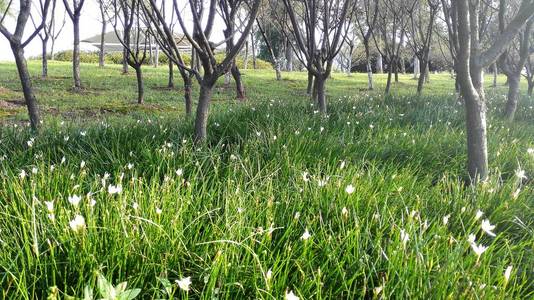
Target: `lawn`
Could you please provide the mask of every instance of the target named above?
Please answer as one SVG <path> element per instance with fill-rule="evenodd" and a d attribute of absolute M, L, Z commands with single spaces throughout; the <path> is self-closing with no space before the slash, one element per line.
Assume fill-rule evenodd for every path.
<path fill-rule="evenodd" d="M 49 80 L 39 80 L 39 62 L 29 63 L 45 123 L 38 134 L 30 132 L 14 64 L 0 63 L 0 297 L 14 299 L 104 298 L 109 289 L 124 290 L 120 282 L 128 282 L 123 300 L 138 293 L 138 299 L 282 299 L 291 293 L 303 299 L 393 298 L 398 299 L 531 299 L 534 295 L 534 102 L 523 97 L 514 124 L 502 119 L 505 97 L 504 78 L 499 78 L 499 88 L 486 88 L 489 101 L 489 142 L 491 175 L 489 181 L 475 187 L 465 184 L 467 172 L 463 105 L 452 91 L 454 82 L 448 74 L 433 74 L 422 96 L 415 96 L 416 81 L 403 74 L 390 97 L 382 94 L 386 75 L 376 75 L 377 90 L 366 92 L 366 74 L 333 74 L 327 85 L 329 117 L 321 117 L 305 94 L 306 73 L 283 73 L 284 80 L 276 81 L 273 71 L 243 70 L 248 99 L 245 104 L 235 101 L 233 87 L 225 88 L 221 78 L 212 103 L 207 142 L 196 146 L 192 140 L 192 119 L 185 117 L 179 75 L 174 90 L 166 89 L 166 69 L 146 67 L 146 104 L 135 105 L 135 75 L 120 75 L 120 66 L 99 67 L 82 64 L 83 92 L 71 93 L 70 64 L 51 62 Z"/>

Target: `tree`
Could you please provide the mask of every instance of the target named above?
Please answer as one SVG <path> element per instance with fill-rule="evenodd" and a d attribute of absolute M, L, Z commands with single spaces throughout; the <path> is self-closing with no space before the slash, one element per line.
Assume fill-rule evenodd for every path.
<path fill-rule="evenodd" d="M 51 41 L 50 50 L 50 59 L 53 60 L 55 59 L 55 51 L 54 53 L 55 46 L 55 42 L 56 42 L 65 26 L 66 22 L 66 13 L 63 9 L 63 15 L 62 20 L 59 26 L 58 25 L 57 21 L 52 22 L 50 30 L 50 43 Z M 54 12 L 54 19 L 56 19 L 57 12 Z"/>
<path fill-rule="evenodd" d="M 327 112 L 327 107 L 325 91 L 325 84 L 327 79 L 330 75 L 334 58 L 336 57 L 341 48 L 346 29 L 345 23 L 351 20 L 353 14 L 349 10 L 352 0 L 329 1 L 325 0 L 305 0 L 297 9 L 303 13 L 296 14 L 296 7 L 298 3 L 290 0 L 283 0 L 289 18 L 291 31 L 284 29 L 285 34 L 295 40 L 299 51 L 295 51 L 299 59 L 306 67 L 309 73 L 313 75 L 314 81 L 314 89 L 317 94 L 317 100 L 320 112 L 325 116 Z"/>
<path fill-rule="evenodd" d="M 278 6 L 276 2 L 273 2 L 271 7 L 261 6 L 256 21 L 258 30 L 263 40 L 263 44 L 260 48 L 260 54 L 266 50 L 269 56 L 268 60 L 271 61 L 275 70 L 276 80 L 282 80 L 281 71 L 283 58 L 282 44 L 284 43 L 283 34 L 276 25 L 280 23 L 274 20 L 286 14 L 282 11 L 281 13 L 282 8 Z"/>
<path fill-rule="evenodd" d="M 152 24 L 161 24 L 156 27 L 158 40 L 163 41 L 160 45 L 167 54 L 175 60 L 175 64 L 180 68 L 193 74 L 200 86 L 200 92 L 195 121 L 195 139 L 198 143 L 207 139 L 207 124 L 210 104 L 214 87 L 219 77 L 228 72 L 233 65 L 236 57 L 245 43 L 255 21 L 259 8 L 261 0 L 251 0 L 252 6 L 244 0 L 240 1 L 236 9 L 243 9 L 246 4 L 250 9 L 249 15 L 238 39 L 235 35 L 229 37 L 237 41 L 231 43 L 231 48 L 227 49 L 223 60 L 217 60 L 214 53 L 216 47 L 225 41 L 217 44 L 209 40 L 213 29 L 218 5 L 216 0 L 210 0 L 206 8 L 202 0 L 188 0 L 187 4 L 192 16 L 192 24 L 186 23 L 183 13 L 178 6 L 177 0 L 173 0 L 173 11 L 185 36 L 194 48 L 194 52 L 203 69 L 202 75 L 199 69 L 187 66 L 178 60 L 179 52 L 172 41 L 174 39 L 167 22 L 157 10 L 158 6 L 154 0 L 150 0 L 145 7 L 147 17 L 152 19 Z"/>
<path fill-rule="evenodd" d="M 473 183 L 486 180 L 489 174 L 487 145 L 486 102 L 483 86 L 483 68 L 494 63 L 534 13 L 534 0 L 523 0 L 517 13 L 502 31 L 488 46 L 484 51 L 481 47 L 479 34 L 481 30 L 479 19 L 482 5 L 480 1 L 458 0 L 451 0 L 448 6 L 457 18 L 457 23 L 452 23 L 450 29 L 457 38 L 457 47 L 455 51 L 457 55 L 456 71 L 460 88 L 460 93 L 465 103 L 468 159 L 468 171 Z"/>
<path fill-rule="evenodd" d="M 28 110 L 31 128 L 36 131 L 40 124 L 40 118 L 37 100 L 33 91 L 31 81 L 30 75 L 28 71 L 26 60 L 24 56 L 24 49 L 43 28 L 45 26 L 51 0 L 45 0 L 39 4 L 42 5 L 41 22 L 27 38 L 23 40 L 24 33 L 28 20 L 31 16 L 31 0 L 20 0 L 18 14 L 16 18 L 16 22 L 15 29 L 11 32 L 4 26 L 3 22 L 8 16 L 13 1 L 11 0 L 1 12 L 0 19 L 0 33 L 9 41 L 15 60 L 26 104 Z"/>
<path fill-rule="evenodd" d="M 42 68 L 41 77 L 44 79 L 48 77 L 48 42 L 50 38 L 51 38 L 53 34 L 52 30 L 55 22 L 56 0 L 52 0 L 52 7 L 49 13 L 50 16 L 43 26 L 42 30 L 39 31 L 38 35 L 41 41 L 42 47 L 41 58 L 42 64 Z M 43 0 L 39 0 L 38 12 L 42 19 L 43 14 L 48 13 L 45 11 L 43 11 L 45 8 Z M 31 19 L 35 29 L 40 25 L 35 23 L 33 16 Z"/>
<path fill-rule="evenodd" d="M 101 29 L 101 33 L 99 51 L 99 67 L 103 68 L 105 65 L 105 39 L 106 31 L 108 20 L 107 13 L 108 7 L 110 3 L 106 3 L 106 0 L 97 0 L 98 2 L 101 20 L 102 25 Z"/>
<path fill-rule="evenodd" d="M 77 91 L 82 88 L 81 84 L 80 73 L 80 37 L 79 33 L 80 29 L 80 22 L 81 11 L 84 4 L 86 0 L 72 0 L 72 8 L 67 0 L 63 0 L 66 11 L 70 18 L 73 24 L 73 35 L 74 39 L 73 44 L 73 70 L 74 86 L 74 90 Z"/>
<path fill-rule="evenodd" d="M 144 101 L 144 87 L 142 71 L 142 66 L 146 59 L 147 46 L 149 35 L 147 31 L 143 30 L 143 25 L 141 22 L 141 12 L 142 14 L 140 0 L 113 0 L 114 15 L 112 24 L 116 35 L 126 52 L 126 63 L 135 70 L 136 74 L 138 93 L 137 103 L 141 105 Z M 120 30 L 121 26 L 123 29 L 123 37 L 121 37 Z"/>
<path fill-rule="evenodd" d="M 525 27 L 517 36 L 517 43 L 512 43 L 503 53 L 498 60 L 499 67 L 506 76 L 508 83 L 508 89 L 507 102 L 505 108 L 505 117 L 510 121 L 513 121 L 518 104 L 521 74 L 527 60 L 531 53 L 529 47 L 533 18 L 530 18 Z M 507 13 L 512 3 L 505 3 L 508 1 L 500 0 L 499 13 L 499 33 L 503 33 L 505 29 Z"/>
<path fill-rule="evenodd" d="M 373 77 L 373 72 L 371 64 L 370 43 L 374 28 L 375 28 L 378 14 L 378 10 L 379 6 L 376 0 L 360 0 L 356 8 L 356 23 L 361 35 L 362 42 L 364 46 L 366 59 L 366 65 L 368 77 L 368 90 L 374 90 Z"/>
<path fill-rule="evenodd" d="M 418 80 L 417 93 L 421 94 L 425 80 L 429 77 L 428 70 L 430 50 L 437 13 L 439 12 L 440 4 L 438 0 L 422 0 L 414 2 L 413 6 L 409 9 L 410 22 L 409 23 L 407 32 L 409 36 L 408 43 L 412 49 L 419 63 L 421 74 Z"/>

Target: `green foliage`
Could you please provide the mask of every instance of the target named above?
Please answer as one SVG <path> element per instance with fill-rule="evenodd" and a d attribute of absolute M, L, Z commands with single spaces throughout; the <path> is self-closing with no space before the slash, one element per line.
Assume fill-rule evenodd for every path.
<path fill-rule="evenodd" d="M 50 65 L 51 80 L 34 82 L 46 118 L 39 135 L 22 126 L 23 110 L 0 129 L 0 296 L 5 298 L 43 299 L 50 295 L 92 298 L 93 289 L 105 298 L 113 291 L 126 291 L 126 284 L 113 286 L 111 282 L 125 282 L 139 289 L 138 299 L 200 298 L 205 299 L 280 299 L 291 290 L 302 299 L 318 298 L 327 299 L 395 298 L 404 299 L 531 299 L 534 295 L 532 246 L 534 242 L 533 181 L 515 176 L 520 167 L 530 179 L 534 173 L 534 144 L 532 140 L 534 110 L 530 99 L 523 99 L 514 125 L 500 119 L 504 90 L 488 90 L 492 178 L 477 187 L 465 186 L 465 139 L 463 106 L 451 93 L 454 82 L 446 75 L 431 75 L 431 83 L 423 96 L 414 97 L 415 81 L 404 75 L 389 98 L 381 94 L 386 75 L 376 76 L 376 92 L 365 92 L 366 74 L 355 74 L 351 77 L 334 73 L 328 82 L 329 118 L 320 117 L 305 95 L 306 73 L 283 73 L 284 81 L 275 81 L 273 71 L 244 71 L 248 103 L 233 102 L 234 90 L 217 85 L 209 122 L 209 141 L 201 146 L 192 143 L 193 122 L 182 114 L 181 92 L 159 90 L 166 80 L 166 69 L 146 68 L 148 102 L 143 107 L 127 102 L 135 93 L 133 76 L 120 76 L 120 65 L 99 69 L 92 65 L 81 65 L 89 85 L 82 95 L 68 93 L 70 64 L 54 62 Z M 8 100 L 6 91 L 17 89 L 16 67 L 0 63 L 0 100 Z M 487 250 L 477 259 L 468 240 L 471 233 Z M 486 234 L 480 226 L 485 218 L 495 225 L 496 238 Z M 176 280 L 191 276 L 192 283 L 188 292 L 177 285 Z M 83 216 L 85 225 L 75 232 L 70 225 L 77 215 Z M 39 63 L 30 62 L 31 74 L 39 75 Z M 82 198 L 76 205 L 68 199 L 75 194 Z M 503 276 L 508 266 L 513 266 L 509 277 Z M 302 240 L 304 231 L 312 236 Z"/>

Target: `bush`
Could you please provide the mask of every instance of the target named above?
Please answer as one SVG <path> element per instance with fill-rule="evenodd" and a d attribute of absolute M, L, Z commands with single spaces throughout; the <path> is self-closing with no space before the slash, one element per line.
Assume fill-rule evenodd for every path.
<path fill-rule="evenodd" d="M 99 55 L 98 51 L 91 52 L 85 51 L 80 53 L 80 62 L 84 63 L 88 63 L 97 64 L 99 61 Z M 123 61 L 121 52 L 114 52 L 105 54 L 105 62 L 108 64 L 122 64 Z M 72 50 L 67 50 L 56 53 L 55 60 L 60 61 L 72 61 Z M 256 59 L 256 65 L 257 69 L 272 69 L 272 65 L 268 62 L 260 59 Z M 168 64 L 168 57 L 161 51 L 158 59 L 160 64 Z M 238 56 L 236 60 L 237 64 L 240 69 L 244 68 L 244 56 Z M 190 65 L 190 55 L 186 54 L 183 54 L 182 57 L 186 65 Z M 220 53 L 215 55 L 218 62 L 224 60 L 224 53 Z M 248 68 L 251 69 L 252 67 L 252 59 L 253 58 L 249 57 Z M 145 62 L 146 65 L 150 64 L 147 54 L 147 58 Z M 40 59 L 40 56 L 33 58 L 36 59 Z"/>

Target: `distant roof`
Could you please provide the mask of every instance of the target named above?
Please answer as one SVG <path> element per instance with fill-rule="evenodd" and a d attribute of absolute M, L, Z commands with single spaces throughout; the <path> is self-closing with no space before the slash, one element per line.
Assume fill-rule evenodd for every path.
<path fill-rule="evenodd" d="M 122 51 L 123 47 L 120 40 L 117 35 L 117 33 L 122 36 L 122 31 L 111 31 L 104 34 L 105 50 L 107 52 L 117 52 Z M 189 52 L 191 49 L 191 45 L 185 36 L 181 34 L 175 34 L 175 39 L 179 50 L 183 50 L 185 52 Z M 96 35 L 89 38 L 82 40 L 81 42 L 90 44 L 98 48 L 100 47 L 101 35 Z M 141 44 L 144 45 L 145 43 L 144 36 L 141 40 Z"/>

